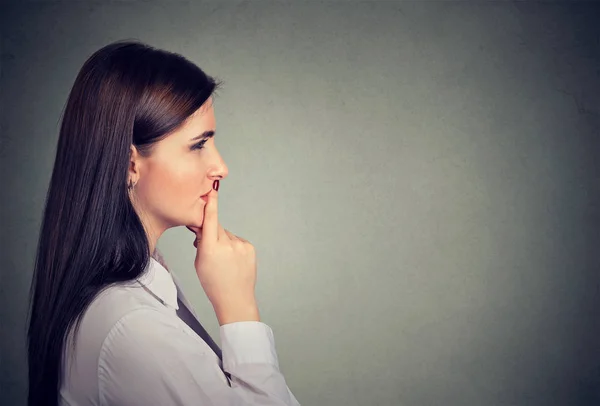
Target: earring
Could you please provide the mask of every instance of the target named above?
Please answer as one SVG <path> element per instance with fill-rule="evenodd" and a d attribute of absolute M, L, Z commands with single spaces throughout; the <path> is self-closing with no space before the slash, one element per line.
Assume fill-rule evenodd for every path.
<path fill-rule="evenodd" d="M 133 188 L 136 186 L 134 185 L 138 182 L 134 183 L 133 182 L 132 180 L 129 181 L 128 190 L 134 189 Z"/>

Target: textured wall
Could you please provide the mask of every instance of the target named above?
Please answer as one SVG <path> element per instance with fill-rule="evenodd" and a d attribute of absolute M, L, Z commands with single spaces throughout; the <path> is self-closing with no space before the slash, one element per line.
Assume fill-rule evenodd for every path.
<path fill-rule="evenodd" d="M 274 329 L 281 366 L 289 385 L 303 406 L 440 405 L 475 406 L 504 405 L 588 405 L 600 403 L 598 280 L 600 237 L 599 195 L 600 59 L 600 8 L 592 3 L 430 2 L 84 2 L 28 1 L 1 6 L 1 162 L 2 178 L 0 314 L 1 332 L 0 405 L 25 405 L 27 382 L 24 321 L 38 230 L 58 137 L 58 119 L 78 69 L 92 52 L 111 41 L 131 37 L 183 54 L 226 83 L 215 104 L 218 133 L 216 143 L 231 172 L 220 190 L 220 220 L 225 227 L 251 241 L 257 247 L 259 273 L 257 291 L 263 320 Z M 218 338 L 218 324 L 193 272 L 193 235 L 183 227 L 168 230 L 158 244 L 172 269 L 186 281 L 188 290 L 211 335 Z"/>

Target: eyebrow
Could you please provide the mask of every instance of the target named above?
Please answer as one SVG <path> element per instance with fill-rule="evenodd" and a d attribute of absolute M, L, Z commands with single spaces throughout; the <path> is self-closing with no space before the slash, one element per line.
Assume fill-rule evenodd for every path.
<path fill-rule="evenodd" d="M 210 138 L 214 136 L 215 134 L 215 132 L 211 130 L 210 131 L 206 131 L 199 135 L 191 139 L 191 141 L 197 140 L 200 139 Z"/>

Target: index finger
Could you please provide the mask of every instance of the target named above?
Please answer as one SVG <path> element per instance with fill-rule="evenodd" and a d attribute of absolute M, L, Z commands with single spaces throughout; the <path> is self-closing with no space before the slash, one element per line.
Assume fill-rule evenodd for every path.
<path fill-rule="evenodd" d="M 218 209 L 218 192 L 213 188 L 207 196 L 208 200 L 204 208 L 204 215 L 203 224 L 201 232 L 201 241 L 217 241 L 219 234 Z"/>

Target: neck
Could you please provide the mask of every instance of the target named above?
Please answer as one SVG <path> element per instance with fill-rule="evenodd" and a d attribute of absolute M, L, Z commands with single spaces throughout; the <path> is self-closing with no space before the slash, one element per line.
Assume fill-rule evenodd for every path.
<path fill-rule="evenodd" d="M 159 248 L 155 248 L 155 249 L 153 252 L 152 257 L 158 261 L 169 273 L 170 271 L 166 264 L 166 262 L 164 258 L 158 249 Z"/>

